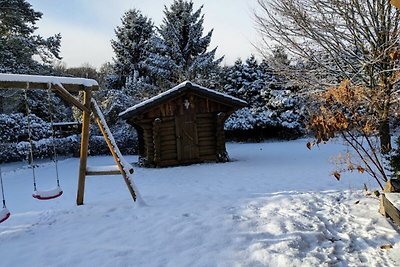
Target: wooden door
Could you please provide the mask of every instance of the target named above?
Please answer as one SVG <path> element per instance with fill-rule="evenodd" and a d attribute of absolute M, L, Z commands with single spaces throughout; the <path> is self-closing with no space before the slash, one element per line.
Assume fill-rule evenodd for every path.
<path fill-rule="evenodd" d="M 198 140 L 196 120 L 196 115 L 194 111 L 189 108 L 183 108 L 183 114 L 176 117 L 177 146 L 178 154 L 178 160 L 183 163 L 187 162 L 187 163 L 199 161 L 199 153 Z"/>

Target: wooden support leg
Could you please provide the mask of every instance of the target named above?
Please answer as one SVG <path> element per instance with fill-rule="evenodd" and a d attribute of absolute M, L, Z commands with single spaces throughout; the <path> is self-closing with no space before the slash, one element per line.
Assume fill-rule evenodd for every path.
<path fill-rule="evenodd" d="M 135 190 L 132 185 L 127 173 L 121 163 L 121 160 L 122 156 L 120 152 L 118 147 L 114 147 L 113 143 L 110 139 L 114 137 L 108 135 L 109 129 L 105 121 L 102 121 L 101 117 L 100 116 L 101 111 L 99 109 L 96 102 L 94 100 L 93 106 L 94 104 L 93 111 L 97 124 L 102 133 L 110 151 L 122 175 L 130 193 L 134 201 L 136 201 L 137 196 Z M 108 133 L 107 131 L 108 128 Z M 115 139 L 114 142 L 115 144 Z"/>
<path fill-rule="evenodd" d="M 88 112 L 83 110 L 82 125 L 81 143 L 80 150 L 80 162 L 79 173 L 78 184 L 77 199 L 76 201 L 77 205 L 83 205 L 84 197 L 85 181 L 87 162 L 88 153 L 89 135 L 90 118 L 91 102 L 91 91 L 89 90 L 84 92 L 84 106 L 90 111 Z"/>

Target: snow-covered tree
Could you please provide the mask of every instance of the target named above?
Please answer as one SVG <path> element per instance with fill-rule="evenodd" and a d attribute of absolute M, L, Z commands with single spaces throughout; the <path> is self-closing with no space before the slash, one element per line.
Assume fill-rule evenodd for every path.
<path fill-rule="evenodd" d="M 34 11 L 30 3 L 24 0 L 0 0 L 0 72 L 21 73 L 45 73 L 50 69 L 50 65 L 53 59 L 59 58 L 61 35 L 57 34 L 51 37 L 47 38 L 34 34 L 36 28 L 36 22 L 42 17 L 42 13 Z M 39 61 L 34 59 L 35 56 L 39 58 Z"/>
<path fill-rule="evenodd" d="M 210 31 L 203 37 L 203 29 L 204 15 L 202 15 L 202 5 L 199 9 L 194 10 L 192 1 L 175 0 L 169 8 L 165 7 L 163 23 L 158 30 L 158 34 L 152 38 L 152 52 L 148 60 L 149 67 L 154 76 L 158 79 L 157 83 L 163 86 L 169 86 L 185 80 L 192 80 L 198 82 L 207 77 L 216 69 L 223 58 L 215 59 L 216 47 L 210 51 L 207 51 L 212 36 L 213 30 Z"/>
<path fill-rule="evenodd" d="M 296 88 L 290 85 L 290 82 L 276 74 L 266 61 L 262 61 L 260 65 L 252 54 L 244 63 L 239 59 L 235 62 L 234 66 L 225 68 L 225 84 L 224 91 L 234 96 L 245 100 L 249 103 L 249 107 L 236 112 L 226 121 L 225 128 L 228 130 L 259 130 L 275 128 L 282 132 L 286 128 L 291 134 L 278 133 L 277 135 L 286 137 L 295 134 L 299 134 L 302 128 L 301 117 L 296 107 L 298 101 L 295 92 Z"/>
<path fill-rule="evenodd" d="M 362 1 L 354 0 L 345 1 L 339 0 L 257 0 L 258 6 L 255 17 L 263 42 L 264 48 L 269 48 L 272 43 L 281 45 L 293 54 L 301 57 L 309 68 L 304 74 L 297 76 L 299 80 L 307 80 L 314 88 L 326 90 L 332 86 L 339 86 L 341 81 L 347 79 L 369 89 L 370 107 L 372 112 L 379 115 L 379 133 L 382 152 L 386 153 L 391 150 L 391 133 L 390 120 L 396 111 L 393 105 L 394 101 L 397 97 L 397 87 L 400 82 L 398 72 L 400 64 L 399 50 L 400 34 L 400 10 L 392 6 L 389 1 L 377 0 L 366 0 Z M 321 74 L 326 77 L 339 77 L 335 84 L 320 78 Z"/>
<path fill-rule="evenodd" d="M 124 14 L 121 20 L 122 24 L 121 26 L 117 26 L 115 30 L 116 39 L 111 41 L 111 44 L 115 54 L 113 67 L 115 73 L 119 78 L 120 83 L 122 86 L 139 81 L 143 81 L 148 75 L 148 71 L 146 66 L 145 61 L 148 56 L 149 45 L 150 39 L 153 34 L 153 24 L 152 20 L 143 15 L 138 9 L 131 9 Z"/>

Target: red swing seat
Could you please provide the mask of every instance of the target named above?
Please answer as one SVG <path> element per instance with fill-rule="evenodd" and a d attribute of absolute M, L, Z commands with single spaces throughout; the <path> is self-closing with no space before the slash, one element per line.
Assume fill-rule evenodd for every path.
<path fill-rule="evenodd" d="M 63 193 L 63 191 L 60 186 L 58 186 L 50 190 L 44 191 L 35 190 L 32 195 L 35 198 L 39 200 L 48 200 L 56 198 L 62 195 Z"/>
<path fill-rule="evenodd" d="M 1 209 L 0 212 L 0 223 L 1 223 L 5 221 L 9 218 L 11 214 L 7 208 L 5 207 Z"/>

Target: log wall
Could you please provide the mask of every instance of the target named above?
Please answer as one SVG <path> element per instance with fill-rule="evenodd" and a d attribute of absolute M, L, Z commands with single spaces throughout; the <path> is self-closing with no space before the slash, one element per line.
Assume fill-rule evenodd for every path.
<path fill-rule="evenodd" d="M 138 130 L 139 146 L 139 161 L 142 165 L 150 167 L 159 166 L 169 166 L 197 162 L 214 162 L 227 160 L 227 155 L 225 145 L 225 137 L 223 127 L 224 122 L 228 116 L 233 110 L 233 108 L 200 96 L 190 93 L 171 100 L 161 104 L 145 113 L 137 117 L 127 120 Z M 196 144 L 198 147 L 198 160 L 194 160 L 186 162 L 182 162 L 182 155 L 180 129 L 179 121 L 180 116 L 187 116 L 188 110 L 194 114 L 194 120 L 196 132 Z M 190 105 L 185 111 L 185 101 L 189 101 Z"/>

